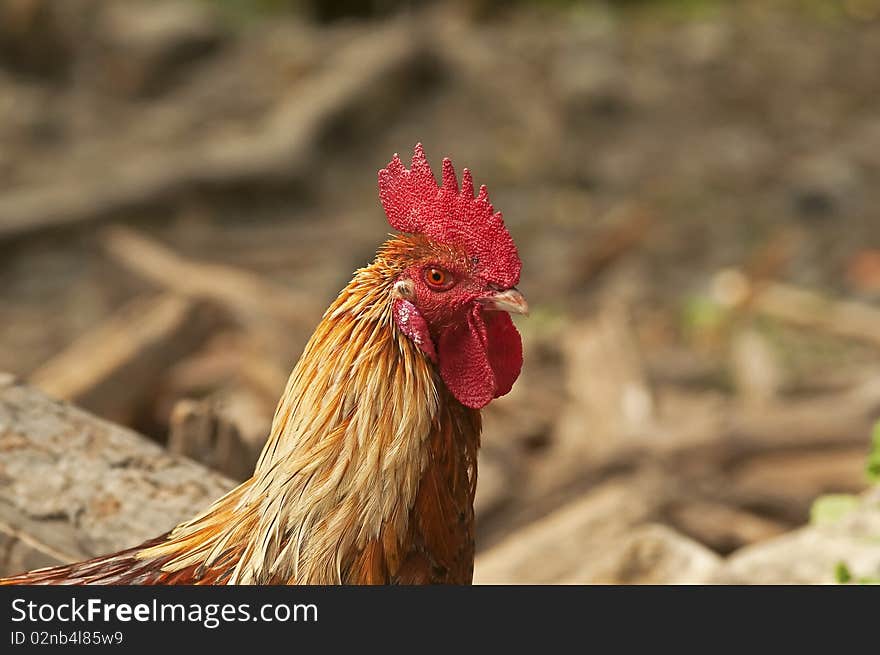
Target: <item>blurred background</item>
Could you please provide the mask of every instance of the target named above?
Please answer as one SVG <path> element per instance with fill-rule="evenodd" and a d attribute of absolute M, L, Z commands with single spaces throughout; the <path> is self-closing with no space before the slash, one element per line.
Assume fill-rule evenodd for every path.
<path fill-rule="evenodd" d="M 517 323 L 524 337 L 525 365 L 518 385 L 486 410 L 478 492 L 478 582 L 628 582 L 869 580 L 880 573 L 878 497 L 872 494 L 871 429 L 880 412 L 880 0 L 403 1 L 387 0 L 0 0 L 0 368 L 239 480 L 249 476 L 290 370 L 321 314 L 356 269 L 369 261 L 389 230 L 377 198 L 376 173 L 396 151 L 405 156 L 421 140 L 435 169 L 446 154 L 486 185 L 518 244 L 524 264 L 521 287 L 534 311 Z"/>

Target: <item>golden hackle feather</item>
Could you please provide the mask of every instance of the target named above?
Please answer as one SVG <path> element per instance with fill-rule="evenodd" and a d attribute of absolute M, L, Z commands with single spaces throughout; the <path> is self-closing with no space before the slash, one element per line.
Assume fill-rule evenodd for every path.
<path fill-rule="evenodd" d="M 359 270 L 325 313 L 289 379 L 276 410 L 271 431 L 252 477 L 193 519 L 178 526 L 168 536 L 123 553 L 94 560 L 93 569 L 104 562 L 116 583 L 290 584 L 471 582 L 473 559 L 473 504 L 480 425 L 479 412 L 463 407 L 446 391 L 435 369 L 413 343 L 398 331 L 392 318 L 395 278 L 428 248 L 437 248 L 422 237 L 400 237 L 388 240 L 371 265 Z M 43 573 L 46 582 L 72 571 L 59 567 Z M 79 582 L 106 581 L 80 573 Z"/>

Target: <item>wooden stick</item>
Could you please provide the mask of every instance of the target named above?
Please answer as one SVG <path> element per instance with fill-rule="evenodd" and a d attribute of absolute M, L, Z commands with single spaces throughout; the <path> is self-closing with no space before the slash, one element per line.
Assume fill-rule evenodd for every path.
<path fill-rule="evenodd" d="M 118 226 L 107 228 L 102 234 L 102 243 L 108 253 L 127 269 L 159 286 L 186 297 L 207 299 L 221 304 L 244 324 L 264 323 L 268 321 L 280 321 L 290 324 L 312 323 L 321 312 L 310 296 L 274 284 L 255 274 L 225 265 L 200 262 L 185 259 L 157 241 L 131 228 Z"/>
<path fill-rule="evenodd" d="M 880 347 L 880 309 L 861 302 L 830 299 L 816 292 L 781 283 L 774 283 L 766 286 L 757 294 L 752 305 L 755 310 L 769 317 L 795 325 L 820 331 L 839 337 L 853 339 Z"/>
<path fill-rule="evenodd" d="M 174 362 L 199 347 L 206 336 L 220 321 L 219 315 L 212 316 L 209 308 L 174 294 L 162 294 L 155 297 L 134 300 L 104 322 L 83 335 L 31 374 L 29 381 L 54 397 L 74 401 L 93 411 L 121 422 L 129 421 L 138 404 Z"/>
<path fill-rule="evenodd" d="M 251 444 L 244 439 L 237 425 L 222 413 L 209 401 L 195 401 L 188 399 L 181 399 L 173 408 L 170 419 L 170 427 L 167 447 L 171 453 L 190 457 L 234 479 L 243 480 L 251 475 L 262 444 Z"/>

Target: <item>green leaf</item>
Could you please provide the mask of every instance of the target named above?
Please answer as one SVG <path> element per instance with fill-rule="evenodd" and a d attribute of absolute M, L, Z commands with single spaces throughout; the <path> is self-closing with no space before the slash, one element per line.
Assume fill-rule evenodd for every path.
<path fill-rule="evenodd" d="M 727 310 L 709 297 L 696 295 L 687 299 L 683 309 L 683 320 L 685 328 L 697 332 L 701 332 L 716 329 L 723 323 L 728 314 Z"/>
<path fill-rule="evenodd" d="M 859 505 L 859 497 L 849 494 L 828 494 L 818 497 L 813 503 L 810 512 L 810 522 L 815 525 L 829 525 L 837 522 Z"/>
<path fill-rule="evenodd" d="M 872 442 L 871 449 L 868 456 L 866 464 L 866 474 L 869 481 L 873 483 L 880 483 L 880 420 L 874 426 L 872 433 Z"/>
<path fill-rule="evenodd" d="M 847 564 L 840 560 L 835 566 L 834 571 L 836 581 L 840 584 L 845 584 L 852 583 L 862 585 L 875 585 L 880 584 L 880 578 L 872 576 L 866 576 L 854 577 Z"/>

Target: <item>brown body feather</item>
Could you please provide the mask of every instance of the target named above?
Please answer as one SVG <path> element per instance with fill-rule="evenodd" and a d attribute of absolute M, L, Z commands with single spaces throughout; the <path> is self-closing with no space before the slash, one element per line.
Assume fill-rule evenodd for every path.
<path fill-rule="evenodd" d="M 474 551 L 474 497 L 481 423 L 479 411 L 462 406 L 445 388 L 433 363 L 395 327 L 391 314 L 396 276 L 430 246 L 423 237 L 398 237 L 387 242 L 371 265 L 359 271 L 325 314 L 293 372 L 277 408 L 270 435 L 253 477 L 213 504 L 205 512 L 163 536 L 129 550 L 75 564 L 34 571 L 0 581 L 4 584 L 378 584 L 471 583 Z"/>
<path fill-rule="evenodd" d="M 382 536 L 372 540 L 355 561 L 347 578 L 352 584 L 468 584 L 472 581 L 474 556 L 474 501 L 480 428 L 480 412 L 464 408 L 451 397 L 444 397 L 440 405 L 446 409 L 443 418 L 433 427 L 429 440 L 429 457 L 419 483 L 415 502 L 410 512 L 406 536 L 400 543 L 392 539 L 386 544 L 383 536 L 391 533 L 383 527 Z"/>

